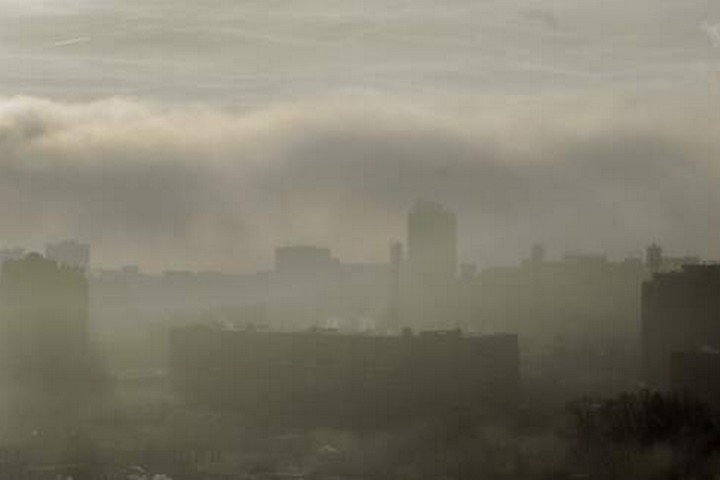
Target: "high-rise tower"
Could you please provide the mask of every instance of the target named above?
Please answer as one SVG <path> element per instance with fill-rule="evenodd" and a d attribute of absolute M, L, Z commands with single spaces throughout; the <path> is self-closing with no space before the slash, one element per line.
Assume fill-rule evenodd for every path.
<path fill-rule="evenodd" d="M 402 276 L 403 282 L 401 317 L 403 326 L 428 329 L 456 328 L 458 326 L 454 299 L 456 294 L 457 240 L 456 215 L 438 203 L 420 200 L 415 205 L 408 217 L 408 248 L 407 267 Z"/>
<path fill-rule="evenodd" d="M 408 259 L 409 267 L 413 276 L 422 278 L 424 283 L 441 284 L 451 282 L 455 278 L 457 262 L 457 234 L 456 215 L 438 203 L 422 200 L 418 200 L 408 216 Z"/>

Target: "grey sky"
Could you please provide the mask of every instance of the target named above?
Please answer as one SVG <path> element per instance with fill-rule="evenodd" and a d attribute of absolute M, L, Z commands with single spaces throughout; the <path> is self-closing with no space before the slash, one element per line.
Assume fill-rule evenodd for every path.
<path fill-rule="evenodd" d="M 0 24 L 1 92 L 86 98 L 116 94 L 179 101 L 212 101 L 228 105 L 241 105 L 329 91 L 379 90 L 384 92 L 483 91 L 494 90 L 530 92 L 574 88 L 665 86 L 702 83 L 718 57 L 701 25 L 720 22 L 720 6 L 707 0 L 529 0 L 373 1 L 357 3 L 349 0 L 259 1 L 210 0 L 201 2 L 117 0 L 52 0 L 28 2 L 1 0 Z"/>
<path fill-rule="evenodd" d="M 234 1 L 0 0 L 0 228 L 5 246 L 74 236 L 93 243 L 98 265 L 138 262 L 155 270 L 167 267 L 251 270 L 268 266 L 273 246 L 286 242 L 315 242 L 333 246 L 344 259 L 385 261 L 389 240 L 403 238 L 404 214 L 416 197 L 428 196 L 446 203 L 460 213 L 462 258 L 486 264 L 514 262 L 534 241 L 546 241 L 551 252 L 606 250 L 616 257 L 637 254 L 642 246 L 656 240 L 671 249 L 720 258 L 720 202 L 719 185 L 720 53 L 706 27 L 720 23 L 720 4 L 706 0 L 576 0 L 404 1 L 294 0 Z"/>

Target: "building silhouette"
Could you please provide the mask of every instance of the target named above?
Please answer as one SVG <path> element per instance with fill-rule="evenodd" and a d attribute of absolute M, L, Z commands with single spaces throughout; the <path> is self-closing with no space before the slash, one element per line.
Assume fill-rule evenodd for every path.
<path fill-rule="evenodd" d="M 634 387 L 638 383 L 641 345 L 640 312 L 641 286 L 648 276 L 644 263 L 637 257 L 614 262 L 602 255 L 569 255 L 556 259 L 546 259 L 541 248 L 534 248 L 520 265 L 486 268 L 475 272 L 469 266 L 458 282 L 457 309 L 459 313 L 459 324 L 464 330 L 486 333 L 508 330 L 519 335 L 523 356 L 524 371 L 527 375 L 555 379 L 558 391 L 571 395 L 594 391 L 610 394 Z"/>
<path fill-rule="evenodd" d="M 392 333 L 396 333 L 401 329 L 400 308 L 401 280 L 401 276 L 403 261 L 403 246 L 401 242 L 394 242 L 390 248 L 390 294 L 387 311 L 383 324 L 381 326 L 381 330 Z"/>
<path fill-rule="evenodd" d="M 407 257 L 401 266 L 400 321 L 402 326 L 421 329 L 450 329 L 458 327 L 455 306 L 457 281 L 456 277 L 457 263 L 457 216 L 438 203 L 419 199 L 407 216 Z"/>
<path fill-rule="evenodd" d="M 408 215 L 407 232 L 408 254 L 408 266 L 412 276 L 427 284 L 438 285 L 447 285 L 455 279 L 457 264 L 457 226 L 456 215 L 438 203 L 425 200 L 418 200 L 413 209 Z"/>
<path fill-rule="evenodd" d="M 90 265 L 90 245 L 78 242 L 74 240 L 63 240 L 63 241 L 52 243 L 48 243 L 45 248 L 45 257 L 50 260 L 56 261 L 60 264 L 78 267 L 84 270 L 88 269 Z"/>
<path fill-rule="evenodd" d="M 4 262 L 0 282 L 0 303 L 2 307 L 2 325 L 6 373 L 9 380 L 14 383 L 39 387 L 65 386 L 88 381 L 91 367 L 88 333 L 88 293 L 87 280 L 82 269 L 49 260 L 36 253 L 32 253 L 19 260 L 8 260 Z"/>
<path fill-rule="evenodd" d="M 647 278 L 645 266 L 639 258 L 613 262 L 602 255 L 568 255 L 558 259 L 548 260 L 539 255 L 537 249 L 533 249 L 530 258 L 515 266 L 485 268 L 477 273 L 464 275 L 458 289 L 461 293 L 462 328 L 488 332 L 506 329 L 520 334 L 525 349 L 537 353 L 551 348 L 561 339 L 568 346 L 597 345 L 601 342 L 612 344 L 629 343 L 628 347 L 636 350 L 639 343 L 640 294 L 642 282 Z"/>
<path fill-rule="evenodd" d="M 330 273 L 336 271 L 339 265 L 339 261 L 332 257 L 330 248 L 308 245 L 294 245 L 290 246 L 279 247 L 275 249 L 275 272 L 282 274 L 295 275 L 320 275 Z"/>
<path fill-rule="evenodd" d="M 276 269 L 249 274 L 237 274 L 214 271 L 166 271 L 160 274 L 143 272 L 133 265 L 117 270 L 95 270 L 89 274 L 91 314 L 94 340 L 102 345 L 104 360 L 116 368 L 165 367 L 167 354 L 166 327 L 197 323 L 219 323 L 294 331 L 316 326 L 356 332 L 372 330 L 385 319 L 391 293 L 391 277 L 388 263 L 357 263 L 338 261 L 328 248 L 307 245 L 279 247 L 276 251 Z"/>
<path fill-rule="evenodd" d="M 465 336 L 459 331 L 423 332 L 414 336 L 409 330 L 399 336 L 350 335 L 318 331 L 296 332 L 266 332 L 254 330 L 230 330 L 190 327 L 173 331 L 171 343 L 171 372 L 177 390 L 186 401 L 219 409 L 236 410 L 256 419 L 311 426 L 334 426 L 373 427 L 433 418 L 459 412 L 476 413 L 498 413 L 511 411 L 517 403 L 519 386 L 519 349 L 516 335 Z"/>
<path fill-rule="evenodd" d="M 670 377 L 672 355 L 677 352 L 706 352 L 720 349 L 720 265 L 687 265 L 678 271 L 655 274 L 651 280 L 644 283 L 642 290 L 642 335 L 643 369 L 645 381 L 651 386 L 658 388 L 667 388 L 671 386 Z M 676 359 L 678 369 L 697 358 L 690 356 Z"/>
<path fill-rule="evenodd" d="M 645 263 L 650 274 L 669 272 L 680 270 L 686 265 L 695 265 L 700 263 L 699 257 L 690 255 L 680 256 L 671 256 L 665 255 L 661 246 L 655 243 L 646 248 L 645 255 Z"/>

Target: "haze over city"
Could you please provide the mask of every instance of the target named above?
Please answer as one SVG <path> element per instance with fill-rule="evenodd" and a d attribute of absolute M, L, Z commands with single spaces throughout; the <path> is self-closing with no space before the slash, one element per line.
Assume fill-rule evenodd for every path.
<path fill-rule="evenodd" d="M 707 0 L 368 0 L 0 0 L 0 480 L 703 480 L 720 478 L 720 1 Z"/>
<path fill-rule="evenodd" d="M 513 262 L 537 240 L 557 252 L 606 252 L 618 258 L 641 255 L 642 246 L 657 240 L 673 250 L 719 258 L 717 180 L 720 53 L 711 27 L 720 19 L 720 7 L 706 1 L 536 1 L 355 3 L 342 1 L 280 2 L 130 2 L 57 0 L 31 3 L 3 0 L 0 21 L 0 155 L 0 226 L 5 246 L 43 244 L 47 239 L 78 238 L 93 244 L 96 265 L 139 263 L 146 269 L 184 268 L 252 271 L 269 267 L 274 244 L 317 243 L 332 246 L 341 256 L 361 261 L 385 261 L 389 240 L 402 238 L 402 216 L 417 198 L 435 198 L 454 209 L 462 220 L 460 258 L 484 265 Z"/>

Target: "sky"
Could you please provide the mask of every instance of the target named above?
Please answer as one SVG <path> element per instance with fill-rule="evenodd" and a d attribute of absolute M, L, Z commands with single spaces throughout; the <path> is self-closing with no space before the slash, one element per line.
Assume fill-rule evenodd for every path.
<path fill-rule="evenodd" d="M 417 198 L 435 198 L 459 214 L 461 259 L 484 266 L 517 262 L 538 241 L 553 254 L 604 251 L 614 257 L 639 256 L 647 243 L 660 242 L 670 251 L 720 259 L 720 136 L 720 3 L 707 0 L 464 0 L 434 1 L 266 0 L 262 1 L 188 0 L 0 0 L 0 232 L 0 246 L 42 246 L 45 241 L 74 237 L 92 243 L 95 266 L 140 265 L 150 270 L 177 268 L 251 271 L 270 267 L 274 246 L 301 243 L 325 244 L 348 261 L 386 261 L 390 241 L 405 239 L 405 214 Z"/>

